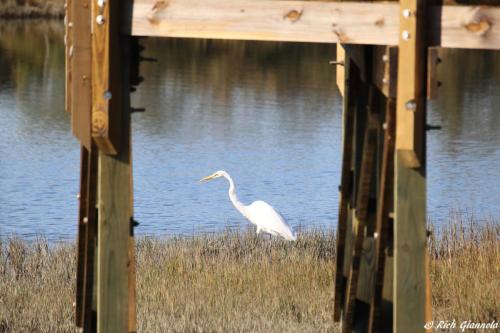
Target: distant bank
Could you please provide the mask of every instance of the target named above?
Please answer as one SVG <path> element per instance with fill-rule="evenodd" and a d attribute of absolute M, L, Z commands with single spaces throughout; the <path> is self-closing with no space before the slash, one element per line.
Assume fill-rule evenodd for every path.
<path fill-rule="evenodd" d="M 64 8 L 65 0 L 0 0 L 0 18 L 10 18 L 14 19 L 23 18 L 64 18 Z"/>

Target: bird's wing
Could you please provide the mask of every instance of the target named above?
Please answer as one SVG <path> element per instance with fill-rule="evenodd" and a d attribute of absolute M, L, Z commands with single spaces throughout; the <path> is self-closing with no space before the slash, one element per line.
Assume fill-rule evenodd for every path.
<path fill-rule="evenodd" d="M 270 205 L 263 201 L 254 201 L 251 205 L 247 206 L 247 216 L 250 220 L 264 231 L 273 234 L 278 234 L 286 239 L 291 240 L 295 240 L 296 238 L 295 234 L 290 226 L 286 222 L 282 216 Z"/>

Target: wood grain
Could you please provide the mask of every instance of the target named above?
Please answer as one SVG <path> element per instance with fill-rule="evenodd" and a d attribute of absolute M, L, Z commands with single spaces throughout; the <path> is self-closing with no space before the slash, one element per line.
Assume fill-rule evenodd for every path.
<path fill-rule="evenodd" d="M 73 42 L 73 22 L 72 11 L 73 7 L 72 2 L 74 0 L 67 0 L 65 6 L 65 16 L 64 20 L 65 22 L 65 33 L 64 37 L 65 51 L 65 112 L 71 113 L 71 56 L 71 49 Z"/>
<path fill-rule="evenodd" d="M 345 280 L 343 272 L 347 226 L 348 212 L 349 208 L 348 205 L 352 189 L 352 179 L 353 140 L 355 103 L 353 103 L 354 98 L 354 94 L 358 87 L 353 67 L 351 67 L 349 58 L 346 57 L 341 60 L 345 62 L 345 72 L 348 75 L 342 79 L 344 80 L 341 84 L 337 76 L 337 83 L 343 87 L 345 92 L 343 102 L 343 143 L 342 166 L 338 225 L 337 229 L 336 260 L 335 294 L 334 303 L 334 320 L 339 321 L 341 317 L 342 304 L 344 299 L 345 284 Z M 337 55 L 344 50 L 337 49 Z M 344 70 L 341 75 L 344 76 Z"/>
<path fill-rule="evenodd" d="M 110 155 L 100 150 L 99 155 L 99 218 L 98 241 L 98 289 L 97 296 L 98 312 L 97 316 L 98 332 L 128 332 L 130 328 L 135 329 L 135 318 L 130 318 L 131 315 L 135 316 L 135 304 L 129 304 L 135 301 L 135 281 L 130 280 L 135 277 L 135 270 L 134 249 L 129 248 L 133 245 L 130 232 L 132 213 L 132 188 L 131 139 L 129 79 L 130 55 L 130 48 L 129 37 L 115 36 L 116 42 L 120 46 L 121 58 L 115 62 L 122 66 L 110 65 L 110 89 L 116 93 L 109 104 L 109 112 L 121 113 L 120 122 L 114 121 L 113 126 L 120 126 L 120 131 L 126 139 L 121 141 L 121 149 L 114 155 Z"/>
<path fill-rule="evenodd" d="M 350 332 L 352 329 L 357 292 L 361 258 L 365 235 L 364 229 L 366 226 L 368 215 L 368 206 L 372 175 L 374 168 L 377 128 L 376 125 L 376 116 L 371 109 L 367 116 L 367 123 L 365 128 L 364 141 L 362 151 L 361 168 L 357 185 L 357 193 L 355 219 L 358 221 L 352 243 L 352 256 L 349 274 L 347 281 L 347 286 L 344 310 L 345 313 L 343 325 L 343 332 Z M 369 98 L 371 104 L 373 98 Z"/>
<path fill-rule="evenodd" d="M 117 154 L 120 148 L 122 137 L 122 128 L 121 124 L 122 110 L 121 106 L 122 101 L 121 97 L 122 93 L 121 85 L 116 83 L 120 81 L 120 76 L 122 55 L 119 35 L 120 2 L 116 0 L 108 0 L 103 7 L 99 7 L 95 2 L 92 7 L 92 52 L 93 56 L 92 61 L 92 71 L 93 75 L 92 88 L 92 137 L 100 150 L 108 154 Z M 102 24 L 99 24 L 98 17 L 103 17 Z"/>
<path fill-rule="evenodd" d="M 90 4 L 90 0 L 71 1 L 71 13 L 78 13 L 78 15 L 72 15 L 72 32 L 70 50 L 70 65 L 71 79 L 69 83 L 70 87 L 71 119 L 73 134 L 87 150 L 91 150 L 91 114 L 92 106 L 91 83 L 91 68 L 92 64 L 91 60 L 92 56 L 91 49 L 91 27 L 90 23 L 91 17 Z"/>
<path fill-rule="evenodd" d="M 369 333 L 376 332 L 382 332 L 381 327 L 382 295 L 384 284 L 384 279 L 386 251 L 388 245 L 389 229 L 389 214 L 392 208 L 394 176 L 394 150 L 395 128 L 395 99 L 388 99 L 386 103 L 386 111 L 384 129 L 384 139 L 381 165 L 380 180 L 375 231 L 376 236 L 375 241 L 375 258 L 374 271 L 375 275 L 372 298 L 370 302 L 370 312 L 368 330 Z M 387 67 L 397 67 L 395 59 L 387 63 Z M 396 83 L 394 80 L 389 83 L 395 87 Z"/>
<path fill-rule="evenodd" d="M 399 151 L 396 151 L 395 176 L 395 186 L 394 257 L 394 318 L 393 324 L 394 332 L 423 332 L 425 321 L 426 287 L 425 260 L 426 244 L 426 200 L 425 171 L 421 169 L 410 168 L 406 166 Z"/>
<path fill-rule="evenodd" d="M 371 5 L 355 3 L 339 3 L 312 1 L 281 1 L 265 0 L 261 1 L 243 0 L 226 1 L 222 0 L 178 0 L 162 1 L 166 4 L 157 11 L 155 5 L 161 1 L 149 0 L 135 0 L 133 6 L 133 15 L 131 29 L 125 23 L 124 30 L 134 35 L 173 37 L 210 38 L 280 41 L 311 42 L 370 44 L 387 44 L 388 40 L 396 44 L 398 21 L 397 15 L 398 9 L 394 4 L 379 3 Z"/>
<path fill-rule="evenodd" d="M 240 0 L 171 0 L 167 1 L 149 0 L 134 0 L 131 21 L 124 21 L 122 27 L 123 33 L 142 36 L 201 38 L 332 43 L 340 43 L 374 45 L 397 45 L 399 36 L 399 3 L 335 2 L 314 1 Z M 435 26 L 429 31 L 434 46 L 453 48 L 500 49 L 500 8 L 494 7 L 466 6 L 444 6 L 432 8 L 432 20 L 443 24 Z"/>

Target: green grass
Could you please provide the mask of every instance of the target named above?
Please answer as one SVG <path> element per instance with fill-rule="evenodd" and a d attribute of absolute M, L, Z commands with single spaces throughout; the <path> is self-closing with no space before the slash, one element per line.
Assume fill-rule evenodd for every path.
<path fill-rule="evenodd" d="M 137 292 L 139 332 L 337 332 L 338 328 L 332 319 L 335 243 L 334 234 L 326 232 L 312 231 L 301 235 L 295 243 L 256 237 L 253 232 L 229 232 L 213 235 L 201 235 L 189 238 L 139 238 L 137 244 Z M 31 243 L 11 237 L 0 246 L 0 332 L 74 332 L 73 315 L 75 265 L 75 247 L 71 244 L 48 245 L 43 238 Z M 492 321 L 500 312 L 500 302 L 498 298 L 500 266 L 500 223 L 492 222 L 479 227 L 472 224 L 456 223 L 433 236 L 430 243 L 434 319 L 455 320 Z"/>

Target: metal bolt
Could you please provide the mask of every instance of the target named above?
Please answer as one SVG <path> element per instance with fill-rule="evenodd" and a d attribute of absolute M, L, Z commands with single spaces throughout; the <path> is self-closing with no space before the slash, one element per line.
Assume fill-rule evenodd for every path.
<path fill-rule="evenodd" d="M 388 84 L 389 83 L 389 79 L 386 77 L 385 76 L 382 80 L 383 84 Z"/>
<path fill-rule="evenodd" d="M 77 194 L 77 198 L 79 201 L 80 197 L 80 193 Z"/>
<path fill-rule="evenodd" d="M 388 125 L 387 122 L 384 122 L 382 126 L 383 129 L 386 130 L 388 129 Z"/>
<path fill-rule="evenodd" d="M 83 218 L 83 223 L 86 223 L 84 224 L 88 223 L 88 218 L 86 217 Z"/>
<path fill-rule="evenodd" d="M 389 60 L 389 56 L 386 54 L 385 53 L 382 57 L 382 61 L 384 62 L 388 62 Z"/>
<path fill-rule="evenodd" d="M 73 27 L 73 23 L 72 22 L 68 22 L 68 27 L 71 28 Z"/>
<path fill-rule="evenodd" d="M 402 12 L 403 17 L 408 18 L 410 17 L 412 13 L 410 9 L 404 9 Z"/>
<path fill-rule="evenodd" d="M 99 0 L 97 1 L 98 7 L 103 8 L 105 6 L 106 2 L 105 0 Z"/>
<path fill-rule="evenodd" d="M 97 24 L 102 25 L 105 21 L 104 16 L 102 15 L 98 15 L 96 18 L 96 20 Z"/>
<path fill-rule="evenodd" d="M 105 91 L 104 94 L 104 96 L 103 96 L 105 100 L 110 100 L 112 97 L 112 93 L 109 91 Z"/>
<path fill-rule="evenodd" d="M 412 111 L 412 112 L 416 111 L 417 106 L 415 100 L 410 100 L 405 103 L 405 107 L 408 111 Z"/>
<path fill-rule="evenodd" d="M 402 33 L 402 37 L 404 40 L 408 40 L 410 39 L 410 35 L 409 31 L 405 30 Z"/>

